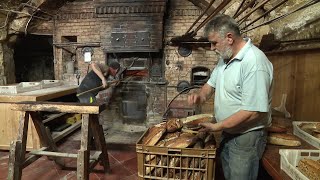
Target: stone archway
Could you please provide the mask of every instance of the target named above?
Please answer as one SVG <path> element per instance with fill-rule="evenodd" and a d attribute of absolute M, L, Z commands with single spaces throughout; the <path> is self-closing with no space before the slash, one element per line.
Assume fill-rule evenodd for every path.
<path fill-rule="evenodd" d="M 2 2 L 2 7 L 6 7 L 9 9 L 2 9 L 2 11 L 6 12 L 6 15 L 1 18 L 3 23 L 0 30 L 0 85 L 4 85 L 8 84 L 15 83 L 15 67 L 13 57 L 14 51 L 13 46 L 17 39 L 17 35 L 25 32 L 29 23 L 31 20 L 33 15 L 38 9 L 33 7 L 39 7 L 48 0 L 31 0 L 27 2 L 29 4 L 23 6 L 24 1 L 20 1 Z M 11 4 L 5 4 L 9 2 Z"/>

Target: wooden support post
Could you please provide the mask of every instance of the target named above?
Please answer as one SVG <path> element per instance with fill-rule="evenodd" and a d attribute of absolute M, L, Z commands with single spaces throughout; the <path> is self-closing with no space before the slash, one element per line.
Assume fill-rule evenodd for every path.
<path fill-rule="evenodd" d="M 58 149 L 52 137 L 49 129 L 44 126 L 38 112 L 30 112 L 30 114 L 31 116 L 36 130 L 39 135 L 39 136 L 41 143 L 42 144 L 47 147 L 49 147 L 50 152 L 51 151 L 58 152 Z M 59 158 L 53 158 L 53 159 L 56 163 L 62 167 L 64 167 L 64 163 L 63 159 Z"/>
<path fill-rule="evenodd" d="M 98 113 L 105 107 L 94 105 L 88 105 L 80 106 L 76 104 L 70 104 L 69 108 L 66 104 L 46 102 L 40 104 L 36 104 L 27 102 L 22 102 L 13 106 L 15 110 L 18 110 L 21 114 L 19 118 L 19 131 L 17 140 L 11 143 L 8 179 L 21 180 L 22 169 L 43 155 L 53 158 L 57 164 L 64 166 L 64 161 L 60 158 L 65 157 L 77 158 L 77 179 L 89 180 L 90 165 L 94 166 L 97 162 L 101 161 L 101 163 L 104 167 L 105 172 L 109 170 L 109 162 L 106 144 L 102 127 L 99 123 L 98 118 Z M 38 111 L 60 111 L 70 113 L 76 112 L 78 113 L 82 113 L 81 142 L 81 147 L 77 154 L 59 153 L 55 143 L 48 128 L 44 126 L 44 125 Z M 30 152 L 31 155 L 26 159 L 25 156 L 29 118 L 29 114 L 31 116 L 36 130 L 39 136 L 41 143 L 44 147 L 37 151 Z M 94 138 L 95 145 L 98 150 L 94 156 L 90 157 L 90 140 Z"/>
<path fill-rule="evenodd" d="M 93 134 L 94 139 L 97 150 L 101 150 L 101 162 L 104 167 L 104 171 L 106 172 L 110 170 L 109 160 L 108 155 L 106 142 L 104 136 L 103 130 L 101 125 L 99 124 L 98 115 L 90 115 L 90 127 L 91 131 Z"/>
<path fill-rule="evenodd" d="M 22 171 L 22 165 L 25 159 L 26 146 L 27 138 L 27 134 L 29 119 L 29 114 L 28 112 L 22 113 L 24 112 L 18 112 L 20 113 L 19 124 L 19 128 L 17 140 L 12 143 L 11 144 L 10 150 L 9 165 L 8 179 L 11 180 L 19 180 L 21 179 Z"/>
<path fill-rule="evenodd" d="M 89 120 L 89 114 L 83 114 L 82 117 L 81 137 L 81 146 L 79 152 L 78 150 L 77 167 L 77 179 L 80 180 L 88 180 L 89 178 L 89 158 L 90 154 L 89 143 L 90 132 L 89 125 L 91 123 Z"/>
<path fill-rule="evenodd" d="M 20 162 L 21 162 L 20 154 L 21 150 L 21 141 L 12 141 L 10 145 L 9 163 L 8 170 L 8 180 L 20 180 L 21 178 L 21 176 L 22 170 Z"/>
<path fill-rule="evenodd" d="M 33 155 L 29 155 L 24 162 L 22 166 L 22 169 L 26 167 L 41 157 L 42 156 Z M 44 151 L 48 149 L 48 147 L 43 147 L 38 150 L 40 151 Z"/>

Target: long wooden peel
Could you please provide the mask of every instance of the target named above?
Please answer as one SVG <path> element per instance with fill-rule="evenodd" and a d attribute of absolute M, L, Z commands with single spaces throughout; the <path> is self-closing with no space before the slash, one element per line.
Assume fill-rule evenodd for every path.
<path fill-rule="evenodd" d="M 242 8 L 240 9 L 242 10 L 238 11 L 238 13 L 233 16 L 234 20 L 236 18 L 250 7 L 253 6 L 256 1 L 257 0 L 252 0 L 249 2 Z"/>
<path fill-rule="evenodd" d="M 211 0 L 211 1 L 205 10 L 205 11 L 202 12 L 202 13 L 196 20 L 189 28 L 186 32 L 185 34 L 187 34 L 194 26 L 203 16 L 203 15 L 207 13 L 207 12 L 215 1 L 216 0 Z"/>
<path fill-rule="evenodd" d="M 251 14 L 264 5 L 271 0 L 265 0 L 259 4 L 252 9 L 246 14 L 241 18 L 240 19 L 238 22 L 239 25 L 241 25 Z"/>
<path fill-rule="evenodd" d="M 262 23 L 251 28 L 246 30 L 242 29 L 241 28 L 241 33 L 245 33 L 249 31 L 253 30 L 259 27 L 266 25 L 283 18 L 288 16 L 296 12 L 306 8 L 320 2 L 319 0 L 311 0 L 309 1 L 302 6 L 294 10 L 277 17 L 274 18 Z"/>
<path fill-rule="evenodd" d="M 230 0 L 223 0 L 219 6 L 215 9 L 215 11 L 206 18 L 194 31 L 193 34 L 195 34 L 206 24 L 216 15 L 232 1 Z"/>
<path fill-rule="evenodd" d="M 272 11 L 279 7 L 280 6 L 288 1 L 289 0 L 284 0 L 280 2 L 276 5 L 261 15 L 255 19 L 250 22 L 249 24 L 245 25 L 246 26 L 242 29 L 244 29 L 248 27 L 263 17 L 264 17 Z"/>
<path fill-rule="evenodd" d="M 235 17 L 242 7 L 246 0 L 242 0 L 242 1 L 237 9 L 234 14 L 233 17 Z"/>
<path fill-rule="evenodd" d="M 93 88 L 88 90 L 77 94 L 76 96 L 78 97 L 88 93 L 91 92 L 98 90 L 103 89 L 103 85 L 100 86 L 95 88 Z M 113 81 L 109 82 L 107 87 L 108 87 L 112 84 L 114 84 L 120 81 L 117 80 L 115 81 Z"/>

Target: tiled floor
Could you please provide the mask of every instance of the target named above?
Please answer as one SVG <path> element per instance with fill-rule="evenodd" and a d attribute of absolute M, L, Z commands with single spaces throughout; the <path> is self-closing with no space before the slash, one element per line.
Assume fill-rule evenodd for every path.
<path fill-rule="evenodd" d="M 138 179 L 137 172 L 137 159 L 134 145 L 122 145 L 108 144 L 108 150 L 111 172 L 106 174 L 102 171 L 103 167 L 98 164 L 95 169 L 90 175 L 90 180 L 100 179 L 115 180 L 133 180 Z M 76 179 L 76 159 L 64 158 L 65 164 L 67 167 L 71 167 L 73 168 L 62 169 L 53 161 L 48 160 L 47 157 L 44 156 L 39 159 L 24 169 L 23 168 L 22 179 L 25 180 L 49 180 L 64 179 L 62 180 Z M 70 136 L 70 137 L 58 146 L 58 147 L 61 152 L 76 153 L 80 146 L 80 141 Z M 8 170 L 9 152 L 7 151 L 0 151 L 0 180 L 7 179 Z"/>

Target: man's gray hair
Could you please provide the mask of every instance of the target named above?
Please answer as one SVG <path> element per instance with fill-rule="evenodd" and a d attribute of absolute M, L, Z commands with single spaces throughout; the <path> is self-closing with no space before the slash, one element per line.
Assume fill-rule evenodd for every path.
<path fill-rule="evenodd" d="M 241 36 L 238 24 L 237 23 L 234 19 L 227 15 L 221 14 L 221 15 L 214 16 L 212 20 L 208 21 L 210 22 L 205 26 L 204 31 L 204 36 L 207 37 L 208 37 L 209 33 L 213 32 L 217 32 L 218 33 L 220 37 L 224 37 L 228 32 L 230 32 L 237 36 Z"/>

